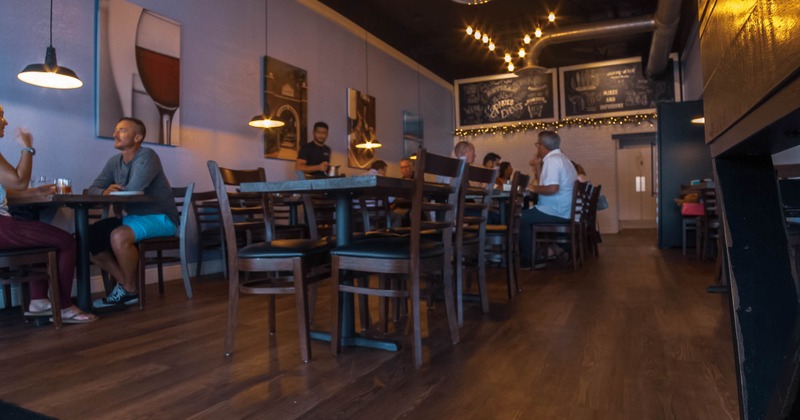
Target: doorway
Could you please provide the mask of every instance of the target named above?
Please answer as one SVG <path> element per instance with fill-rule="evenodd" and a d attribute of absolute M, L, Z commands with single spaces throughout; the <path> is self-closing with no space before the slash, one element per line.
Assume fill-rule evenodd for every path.
<path fill-rule="evenodd" d="M 642 133 L 640 134 L 613 136 L 618 141 L 617 156 L 618 216 L 620 229 L 640 229 L 657 227 L 657 187 L 656 164 L 657 160 L 655 144 L 655 133 Z"/>

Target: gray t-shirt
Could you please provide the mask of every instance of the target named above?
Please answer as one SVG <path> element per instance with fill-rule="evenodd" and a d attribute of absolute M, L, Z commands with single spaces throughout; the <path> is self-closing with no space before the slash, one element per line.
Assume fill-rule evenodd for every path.
<path fill-rule="evenodd" d="M 109 185 L 116 184 L 120 185 L 127 191 L 143 191 L 145 195 L 154 198 L 155 202 L 141 203 L 129 203 L 124 206 L 127 214 L 136 215 L 165 214 L 178 226 L 179 218 L 169 182 L 164 173 L 159 157 L 153 149 L 141 147 L 130 162 L 125 163 L 121 154 L 110 158 L 100 174 L 92 184 L 88 191 L 91 195 L 100 195 Z"/>

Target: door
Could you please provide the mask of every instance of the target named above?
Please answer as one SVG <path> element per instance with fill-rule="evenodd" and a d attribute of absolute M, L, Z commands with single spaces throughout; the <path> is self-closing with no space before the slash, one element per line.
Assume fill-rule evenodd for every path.
<path fill-rule="evenodd" d="M 649 144 L 639 144 L 627 146 L 621 144 L 617 152 L 618 206 L 620 229 L 641 228 L 656 228 L 656 196 L 654 192 L 655 187 L 653 166 L 654 156 L 653 147 Z"/>

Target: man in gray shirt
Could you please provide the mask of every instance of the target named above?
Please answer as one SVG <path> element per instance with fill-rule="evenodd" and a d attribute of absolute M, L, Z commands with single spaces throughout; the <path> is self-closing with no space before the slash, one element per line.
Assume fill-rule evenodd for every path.
<path fill-rule="evenodd" d="M 114 134 L 114 147 L 122 153 L 109 159 L 102 171 L 89 189 L 89 194 L 100 195 L 118 194 L 123 191 L 134 194 L 141 192 L 155 201 L 150 202 L 126 204 L 124 215 L 102 220 L 89 226 L 89 244 L 92 261 L 116 279 L 118 284 L 107 297 L 94 302 L 96 307 L 124 304 L 133 304 L 138 302 L 137 286 L 138 262 L 139 257 L 136 243 L 147 238 L 173 236 L 176 232 L 179 218 L 170 185 L 165 175 L 158 155 L 151 149 L 141 147 L 147 131 L 140 120 L 132 118 L 123 118 L 117 123 Z"/>

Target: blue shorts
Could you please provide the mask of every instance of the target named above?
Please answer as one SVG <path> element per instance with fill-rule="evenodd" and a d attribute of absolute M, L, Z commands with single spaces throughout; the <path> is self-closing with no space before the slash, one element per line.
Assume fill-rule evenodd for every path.
<path fill-rule="evenodd" d="M 152 215 L 127 215 L 123 217 L 122 224 L 131 228 L 134 233 L 136 242 L 146 239 L 158 237 L 167 237 L 174 236 L 177 231 L 177 227 L 167 215 L 163 214 L 154 214 Z"/>

